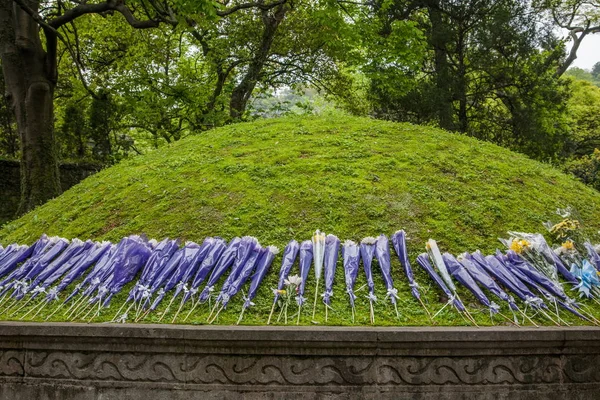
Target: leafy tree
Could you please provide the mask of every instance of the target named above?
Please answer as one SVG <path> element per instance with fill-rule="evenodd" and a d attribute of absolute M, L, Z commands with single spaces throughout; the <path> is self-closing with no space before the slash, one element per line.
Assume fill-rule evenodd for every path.
<path fill-rule="evenodd" d="M 54 115 L 54 94 L 58 79 L 58 41 L 63 38 L 64 27 L 75 22 L 80 17 L 90 14 L 120 14 L 134 28 L 154 28 L 164 21 L 174 22 L 168 3 L 150 2 L 157 5 L 150 10 L 141 2 L 126 2 L 122 0 L 109 0 L 93 3 L 73 1 L 11 0 L 0 2 L 0 54 L 9 102 L 15 114 L 21 145 L 21 182 L 22 192 L 19 214 L 28 211 L 60 192 L 58 165 L 53 123 Z"/>
<path fill-rule="evenodd" d="M 600 62 L 596 62 L 592 68 L 591 73 L 594 78 L 599 79 L 600 79 Z"/>
<path fill-rule="evenodd" d="M 598 77 L 594 76 L 590 71 L 577 67 L 571 67 L 566 71 L 565 76 L 567 76 L 586 81 L 593 83 L 597 86 L 600 86 L 600 76 Z"/>
<path fill-rule="evenodd" d="M 573 79 L 571 84 L 572 94 L 568 102 L 569 117 L 572 134 L 570 135 L 567 149 L 569 157 L 579 157 L 588 155 L 593 153 L 596 148 L 600 149 L 600 88 L 589 82 Z"/>
<path fill-rule="evenodd" d="M 0 3 L 0 56 L 10 104 L 15 114 L 21 144 L 22 196 L 19 213 L 25 212 L 59 193 L 60 189 L 53 123 L 54 117 L 54 97 L 58 81 L 58 62 L 62 44 L 66 47 L 77 66 L 78 73 L 84 84 L 88 77 L 85 70 L 81 68 L 80 57 L 76 50 L 82 49 L 77 37 L 77 24 L 81 19 L 91 15 L 110 16 L 116 14 L 121 15 L 128 25 L 137 29 L 157 28 L 164 23 L 174 27 L 183 26 L 188 27 L 234 14 L 239 11 L 255 8 L 270 9 L 287 1 L 281 0 L 269 4 L 261 0 L 254 2 L 233 1 L 226 6 L 211 0 L 204 0 L 192 2 L 181 0 L 142 1 L 138 0 L 109 0 L 92 2 L 73 0 L 68 1 L 8 0 Z M 126 30 L 118 33 L 122 38 L 129 34 Z"/>
<path fill-rule="evenodd" d="M 397 1 L 388 6 L 383 15 L 394 21 L 400 18 L 414 21 L 422 33 L 426 44 L 425 56 L 419 70 L 412 73 L 414 84 L 404 94 L 389 88 L 393 83 L 382 78 L 372 80 L 372 90 L 376 115 L 396 120 L 407 120 L 419 123 L 435 123 L 448 130 L 461 132 L 513 148 L 538 158 L 552 158 L 560 151 L 565 125 L 565 103 L 569 89 L 554 76 L 558 40 L 551 30 L 543 26 L 528 4 L 514 0 L 457 2 L 426 0 L 413 2 Z"/>
<path fill-rule="evenodd" d="M 577 53 L 584 38 L 591 34 L 600 33 L 600 2 L 595 0 L 533 0 L 534 9 L 548 14 L 548 18 L 554 23 L 554 27 L 562 29 L 568 33 L 567 37 L 563 38 L 560 45 L 564 47 L 570 42 L 570 47 L 566 52 L 566 57 L 562 57 L 555 73 L 559 76 L 563 75 L 577 58 Z"/>

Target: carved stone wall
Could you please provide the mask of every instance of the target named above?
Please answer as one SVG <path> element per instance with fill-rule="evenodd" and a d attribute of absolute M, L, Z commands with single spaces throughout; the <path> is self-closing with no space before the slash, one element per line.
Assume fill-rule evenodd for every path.
<path fill-rule="evenodd" d="M 468 328 L 311 328 L 133 325 L 32 324 L 0 322 L 0 399 L 92 399 L 96 400 L 129 399 L 279 399 L 300 398 L 323 399 L 399 399 L 600 399 L 600 330 L 592 328 L 552 329 Z"/>

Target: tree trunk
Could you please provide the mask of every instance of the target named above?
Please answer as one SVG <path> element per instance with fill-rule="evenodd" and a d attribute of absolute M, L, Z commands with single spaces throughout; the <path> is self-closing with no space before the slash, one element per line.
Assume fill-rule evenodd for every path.
<path fill-rule="evenodd" d="M 38 24 L 26 13 L 11 1 L 2 1 L 0 5 L 0 53 L 9 103 L 15 114 L 21 145 L 21 201 L 18 214 L 24 213 L 60 194 L 59 170 L 55 147 L 53 124 L 53 98 L 56 82 L 56 38 L 53 34 L 46 32 L 46 43 L 48 54 L 44 49 L 40 40 Z M 38 10 L 40 2 L 28 0 L 27 4 L 34 10 Z"/>
<path fill-rule="evenodd" d="M 284 3 L 276 8 L 274 14 L 270 15 L 268 10 L 263 11 L 262 17 L 264 28 L 260 46 L 253 58 L 243 79 L 233 90 L 230 101 L 230 117 L 233 119 L 238 119 L 242 117 L 248 102 L 253 91 L 260 78 L 263 67 L 268 58 L 275 35 L 279 25 L 283 20 L 288 9 L 288 5 Z"/>
<path fill-rule="evenodd" d="M 439 2 L 435 1 L 432 5 L 428 7 L 428 12 L 431 25 L 431 30 L 429 36 L 429 41 L 434 51 L 436 98 L 434 99 L 440 127 L 449 130 L 455 130 L 452 88 L 451 90 L 452 78 L 447 57 L 447 43 L 449 39 L 442 13 L 439 7 Z"/>
<path fill-rule="evenodd" d="M 586 36 L 588 34 L 587 30 L 583 30 L 578 37 L 577 33 L 572 31 L 570 33 L 571 38 L 573 41 L 573 43 L 567 57 L 559 66 L 556 73 L 556 76 L 560 77 L 566 72 L 571 65 L 577 58 L 577 52 L 583 40 Z"/>

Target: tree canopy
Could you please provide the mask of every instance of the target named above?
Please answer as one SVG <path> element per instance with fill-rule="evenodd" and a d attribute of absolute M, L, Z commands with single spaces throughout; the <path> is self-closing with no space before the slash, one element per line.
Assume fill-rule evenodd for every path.
<path fill-rule="evenodd" d="M 0 104 L 0 156 L 22 159 L 22 213 L 59 193 L 57 162 L 85 160 L 111 164 L 194 134 L 210 134 L 211 128 L 266 115 L 280 115 L 293 108 L 298 112 L 313 113 L 317 108 L 301 102 L 315 100 L 352 114 L 431 125 L 499 144 L 538 159 L 566 165 L 594 153 L 596 113 L 581 110 L 581 92 L 593 90 L 571 78 L 599 82 L 600 61 L 589 71 L 571 68 L 584 38 L 600 32 L 600 5 L 595 1 L 519 0 L 478 0 L 466 2 L 447 0 L 265 0 L 249 1 L 121 0 L 89 1 L 65 0 L 9 0 L 0 5 L 0 51 L 3 74 L 0 89 L 7 94 Z M 254 101 L 280 108 L 272 112 L 253 110 Z M 280 100 L 294 91 L 302 101 L 293 104 Z"/>

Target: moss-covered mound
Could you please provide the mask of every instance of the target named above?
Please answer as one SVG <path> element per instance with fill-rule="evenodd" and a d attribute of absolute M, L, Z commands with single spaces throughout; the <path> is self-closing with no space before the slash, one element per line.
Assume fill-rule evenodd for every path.
<path fill-rule="evenodd" d="M 541 222 L 555 218 L 556 207 L 572 206 L 577 210 L 588 233 L 596 232 L 600 226 L 600 194 L 553 168 L 491 144 L 432 128 L 349 117 L 310 118 L 288 118 L 233 125 L 197 135 L 107 169 L 85 180 L 54 200 L 0 229 L 0 243 L 31 243 L 43 233 L 71 237 L 117 240 L 126 234 L 144 233 L 153 238 L 174 237 L 197 241 L 207 236 L 221 236 L 227 239 L 241 235 L 254 235 L 263 243 L 283 247 L 289 239 L 307 240 L 316 228 L 337 235 L 343 240 L 391 233 L 402 228 L 408 232 L 411 255 L 424 249 L 424 241 L 434 237 L 442 249 L 454 253 L 478 249 L 490 252 L 498 246 L 497 237 L 506 235 L 506 230 L 541 231 Z M 255 317 L 270 309 L 269 288 L 262 292 L 265 304 L 256 308 Z M 340 289 L 337 297 L 338 307 L 345 308 L 347 302 Z M 394 260 L 396 280 L 403 281 L 398 263 Z M 419 315 L 406 319 L 405 323 L 419 323 Z M 345 322 L 347 314 L 342 313 L 332 321 Z M 276 274 L 272 271 L 265 286 L 271 283 Z M 432 302 L 437 300 L 434 289 L 430 288 Z M 406 302 L 412 302 L 405 291 Z M 381 310 L 388 308 L 382 301 Z"/>

